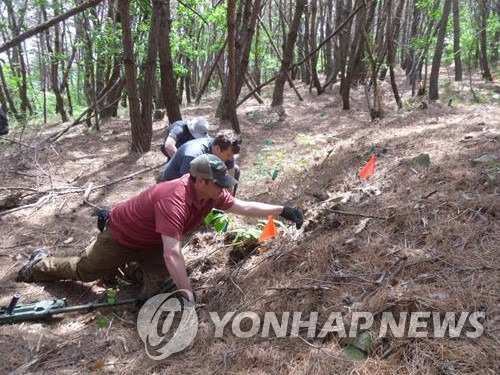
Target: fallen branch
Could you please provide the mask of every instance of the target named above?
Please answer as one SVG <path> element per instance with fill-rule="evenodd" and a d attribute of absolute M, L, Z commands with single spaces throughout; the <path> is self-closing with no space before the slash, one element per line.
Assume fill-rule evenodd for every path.
<path fill-rule="evenodd" d="M 303 286 L 299 286 L 279 287 L 270 287 L 266 289 L 269 290 L 278 290 L 276 291 L 285 290 L 310 290 L 314 291 L 323 290 L 329 290 L 333 287 L 330 286 L 320 285 L 307 285 Z"/>
<path fill-rule="evenodd" d="M 380 276 L 373 282 L 378 285 L 373 288 L 366 291 L 359 299 L 359 301 L 365 301 L 372 296 L 377 292 L 381 286 L 386 285 L 405 267 L 406 263 L 407 257 L 401 257 L 387 269 L 383 271 Z"/>
<path fill-rule="evenodd" d="M 46 200 L 54 195 L 54 193 L 58 191 L 60 195 L 61 194 L 82 193 L 89 194 L 93 191 L 104 188 L 108 187 L 117 183 L 133 177 L 140 174 L 157 168 L 164 165 L 163 161 L 162 163 L 151 167 L 145 168 L 136 172 L 130 174 L 109 182 L 91 188 L 73 187 L 68 187 L 54 188 L 49 190 L 43 191 L 35 191 L 38 193 L 43 194 L 47 194 L 42 197 L 35 203 L 17 207 L 6 211 L 0 212 L 0 217 L 23 209 L 30 208 L 43 204 Z M 97 207 L 86 200 L 85 200 L 85 204 L 86 203 L 92 206 Z M 26 188 L 26 190 L 34 190 L 30 188 Z"/>
<path fill-rule="evenodd" d="M 345 215 L 354 216 L 364 217 L 369 218 L 373 218 L 378 219 L 385 220 L 389 219 L 389 217 L 377 216 L 378 215 L 365 214 L 350 212 L 340 210 L 336 210 L 327 208 L 326 210 L 329 212 L 334 213 Z"/>
<path fill-rule="evenodd" d="M 5 187 L 0 187 L 0 190 L 25 190 L 34 192 L 38 193 L 39 191 L 36 189 L 27 187 L 7 186 Z"/>
<path fill-rule="evenodd" d="M 71 129 L 76 126 L 90 119 L 93 115 L 92 114 L 95 107 L 88 107 L 80 114 L 78 118 L 73 121 L 70 125 L 58 132 L 48 137 L 45 141 L 51 143 L 55 142 L 63 135 Z M 122 98 L 119 98 L 114 101 L 110 103 L 95 113 L 99 114 L 109 108 L 118 102 Z M 97 105 L 107 97 L 107 93 L 106 93 L 96 101 L 95 106 Z M 120 83 L 119 79 L 111 89 L 107 92 L 109 93 L 114 87 Z M 85 118 L 83 117 L 89 115 Z"/>
<path fill-rule="evenodd" d="M 439 191 L 437 190 L 435 190 L 425 195 L 421 196 L 421 199 L 426 199 L 430 197 Z"/>
<path fill-rule="evenodd" d="M 136 172 L 130 174 L 107 183 L 103 184 L 93 187 L 90 190 L 89 195 L 92 191 L 96 190 L 111 186 L 117 183 L 131 178 L 135 176 L 143 173 L 157 168 L 165 165 L 165 161 L 161 163 L 154 166 L 145 168 Z M 80 187 L 80 191 L 84 191 L 84 189 Z"/>
<path fill-rule="evenodd" d="M 13 143 L 18 144 L 25 147 L 33 149 L 35 149 L 36 148 L 23 142 L 19 141 L 9 138 L 2 136 L 0 136 L 0 139 Z"/>
<path fill-rule="evenodd" d="M 28 208 L 32 208 L 41 205 L 51 198 L 54 195 L 51 193 L 49 194 L 44 196 L 40 198 L 37 202 L 30 204 L 29 204 L 22 206 L 16 207 L 12 209 L 1 212 L 0 213 L 0 217 L 1 217 L 14 212 Z"/>

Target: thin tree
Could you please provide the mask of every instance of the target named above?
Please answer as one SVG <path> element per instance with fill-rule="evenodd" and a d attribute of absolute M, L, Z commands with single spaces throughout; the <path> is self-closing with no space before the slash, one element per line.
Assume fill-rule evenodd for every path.
<path fill-rule="evenodd" d="M 401 18 L 403 14 L 403 8 L 405 4 L 405 1 L 399 1 L 399 3 L 393 19 L 391 10 L 392 6 L 392 0 L 387 0 L 388 4 L 388 11 L 387 34 L 387 59 L 389 70 L 391 86 L 393 93 L 398 109 L 402 109 L 402 103 L 400 95 L 398 89 L 396 81 L 394 69 L 396 53 L 397 48 L 396 45 L 398 39 L 399 31 L 400 33 Z"/>
<path fill-rule="evenodd" d="M 297 36 L 301 18 L 308 0 L 296 0 L 295 12 L 288 33 L 285 43 L 283 53 L 283 58 L 281 63 L 280 72 L 276 80 L 273 92 L 273 97 L 271 106 L 283 105 L 283 92 L 285 83 L 287 79 L 287 72 L 293 61 L 293 52 Z"/>
<path fill-rule="evenodd" d="M 488 81 L 492 81 L 493 79 L 490 70 L 488 61 L 487 48 L 487 22 L 489 14 L 489 1 L 478 1 L 479 34 L 479 46 L 480 44 L 479 53 L 479 57 L 482 73 L 483 78 Z"/>
<path fill-rule="evenodd" d="M 316 40 L 317 32 L 317 0 L 311 0 L 310 6 L 311 10 L 310 17 L 310 26 L 309 43 L 311 50 L 315 50 L 317 46 Z M 313 54 L 310 60 L 311 72 L 312 84 L 316 90 L 318 95 L 323 94 L 323 89 L 319 80 L 317 69 L 318 58 L 318 54 Z"/>
<path fill-rule="evenodd" d="M 63 53 L 62 51 L 60 38 L 61 34 L 59 23 L 54 26 L 53 45 L 51 36 L 49 30 L 45 30 L 45 42 L 47 51 L 50 57 L 50 78 L 51 88 L 56 100 L 56 111 L 60 114 L 62 122 L 68 122 L 68 116 L 66 111 L 63 97 L 59 83 L 59 63 L 60 57 Z M 43 1 L 40 6 L 44 21 L 47 21 L 47 12 Z M 53 7 L 54 13 L 57 17 L 59 10 L 59 6 L 56 1 L 53 1 Z"/>
<path fill-rule="evenodd" d="M 229 120 L 235 132 L 240 133 L 239 123 L 238 121 L 236 109 L 236 72 L 235 49 L 235 38 L 236 40 L 235 31 L 235 0 L 228 0 L 227 7 L 228 47 L 228 72 L 227 95 L 227 107 L 223 119 Z"/>
<path fill-rule="evenodd" d="M 152 137 L 152 120 L 153 98 L 156 68 L 156 60 L 158 48 L 158 43 L 160 36 L 160 28 L 162 13 L 161 7 L 162 5 L 162 0 L 153 0 L 152 14 L 150 24 L 150 28 L 148 42 L 148 47 L 146 59 L 143 66 L 144 77 L 142 81 L 141 94 L 141 126 L 144 133 L 141 138 L 142 151 L 149 151 Z"/>
<path fill-rule="evenodd" d="M 455 81 L 462 81 L 462 63 L 461 59 L 460 38 L 460 19 L 459 0 L 452 0 L 453 16 L 453 43 L 454 63 L 455 77 Z"/>
<path fill-rule="evenodd" d="M 261 8 L 261 0 L 245 0 L 240 2 L 237 12 L 235 24 L 235 65 L 237 73 L 235 79 L 235 100 L 237 100 L 243 86 L 249 63 L 249 59 L 255 27 Z M 218 104 L 216 112 L 216 116 L 224 120 L 231 120 L 232 115 L 229 106 L 228 96 L 229 92 L 229 84 L 224 84 L 222 90 L 221 97 Z"/>
<path fill-rule="evenodd" d="M 451 7 L 451 0 L 445 0 L 443 7 L 442 16 L 438 28 L 438 32 L 435 51 L 432 63 L 430 78 L 429 83 L 429 99 L 433 100 L 437 100 L 439 97 L 439 88 L 438 81 L 441 59 L 444 47 L 444 40 L 446 35 L 446 31 L 448 20 L 449 15 Z"/>
<path fill-rule="evenodd" d="M 150 140 L 143 136 L 145 132 L 141 124 L 141 114 L 136 76 L 136 67 L 134 55 L 134 48 L 131 29 L 130 8 L 130 0 L 120 0 L 118 5 L 121 18 L 123 45 L 123 55 L 124 67 L 127 84 L 127 93 L 129 105 L 129 113 L 131 125 L 132 145 L 132 150 L 142 153 L 148 151 L 150 147 Z"/>
<path fill-rule="evenodd" d="M 171 123 L 182 119 L 182 117 L 179 106 L 179 100 L 176 90 L 170 41 L 171 23 L 170 4 L 170 0 L 161 1 L 161 16 L 160 33 L 161 37 L 159 43 L 160 78 L 161 80 L 161 92 L 169 121 Z"/>

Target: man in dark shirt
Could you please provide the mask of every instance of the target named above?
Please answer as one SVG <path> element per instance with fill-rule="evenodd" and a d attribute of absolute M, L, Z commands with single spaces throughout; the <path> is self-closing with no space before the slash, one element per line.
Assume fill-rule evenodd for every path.
<path fill-rule="evenodd" d="M 4 111 L 0 108 L 0 135 L 4 135 L 8 134 L 9 130 L 8 121 L 7 117 Z"/>
<path fill-rule="evenodd" d="M 207 120 L 201 117 L 197 117 L 186 121 L 182 120 L 176 121 L 169 126 L 167 136 L 164 138 L 162 146 L 160 148 L 161 152 L 169 159 L 171 159 L 179 147 L 180 147 L 185 143 L 194 139 L 209 137 L 208 131 L 210 126 Z"/>
<path fill-rule="evenodd" d="M 241 138 L 232 131 L 223 131 L 214 138 L 207 138 L 197 139 L 187 142 L 179 148 L 172 159 L 167 164 L 163 176 L 164 181 L 168 181 L 179 178 L 185 174 L 189 173 L 191 161 L 201 154 L 211 154 L 215 155 L 225 163 L 229 173 L 237 179 L 239 178 L 239 169 L 234 161 L 234 155 L 239 153 L 240 150 Z"/>

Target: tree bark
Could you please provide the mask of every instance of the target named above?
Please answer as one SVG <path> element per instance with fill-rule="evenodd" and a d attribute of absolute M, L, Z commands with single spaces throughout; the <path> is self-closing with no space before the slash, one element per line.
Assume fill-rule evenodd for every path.
<path fill-rule="evenodd" d="M 163 2 L 162 7 L 161 28 L 160 33 L 161 37 L 159 44 L 160 76 L 161 76 L 161 90 L 165 107 L 170 124 L 182 118 L 180 110 L 173 69 L 173 62 L 171 53 L 170 38 L 171 25 L 170 0 L 168 0 Z"/>
<path fill-rule="evenodd" d="M 487 23 L 489 12 L 489 6 L 488 1 L 478 1 L 479 18 L 480 22 L 479 36 L 480 54 L 479 58 L 482 71 L 482 75 L 485 80 L 489 81 L 493 80 L 490 70 L 488 61 L 487 50 Z"/>
<path fill-rule="evenodd" d="M 27 71 L 25 59 L 25 53 L 22 45 L 18 44 L 14 49 L 12 56 L 13 63 L 14 61 L 12 72 L 20 77 L 18 84 L 18 89 L 20 101 L 21 116 L 26 117 L 27 114 L 31 115 L 33 114 L 33 110 L 27 94 L 28 83 L 27 85 Z M 12 34 L 16 37 L 20 35 L 21 25 L 16 18 L 17 13 L 14 9 L 11 0 L 3 0 L 8 10 L 8 14 L 9 26 L 12 31 Z M 24 13 L 24 9 L 21 13 Z"/>
<path fill-rule="evenodd" d="M 143 129 L 141 125 L 141 115 L 139 99 L 137 88 L 136 71 L 136 67 L 134 55 L 134 49 L 131 29 L 130 10 L 130 0 L 120 0 L 118 5 L 121 17 L 123 44 L 123 56 L 125 75 L 127 83 L 127 91 L 129 103 L 129 112 L 131 125 L 132 145 L 132 150 L 142 153 L 148 151 L 150 146 L 147 138 L 143 136 Z"/>
<path fill-rule="evenodd" d="M 261 0 L 243 0 L 239 5 L 235 23 L 235 67 L 237 74 L 235 78 L 235 90 L 234 88 L 235 103 L 240 93 L 244 82 L 245 75 L 248 69 L 249 59 L 253 36 L 257 19 L 261 9 Z M 224 120 L 230 120 L 235 115 L 230 112 L 231 110 L 228 102 L 229 84 L 223 86 L 220 100 L 216 112 L 216 116 Z M 236 8 L 236 4 L 233 6 Z"/>
<path fill-rule="evenodd" d="M 293 51 L 296 41 L 301 18 L 308 0 L 296 0 L 295 12 L 293 18 L 285 43 L 281 65 L 279 74 L 276 80 L 273 92 L 273 97 L 271 106 L 283 105 L 283 93 L 284 87 L 287 77 L 287 72 L 293 61 Z"/>
<path fill-rule="evenodd" d="M 311 50 L 315 50 L 317 45 L 316 41 L 317 29 L 317 0 L 311 0 L 310 7 L 311 5 L 311 14 L 310 21 L 311 19 L 310 27 L 309 42 Z M 312 83 L 315 88 L 318 96 L 323 93 L 323 89 L 319 80 L 317 69 L 318 58 L 318 54 L 312 54 L 310 62 Z"/>
<path fill-rule="evenodd" d="M 430 78 L 429 85 L 429 100 L 437 100 L 439 97 L 439 87 L 438 82 L 441 59 L 444 47 L 444 41 L 446 33 L 447 24 L 450 11 L 451 7 L 451 0 L 445 0 L 442 13 L 442 17 L 439 26 L 435 51 L 433 59 Z"/>
<path fill-rule="evenodd" d="M 460 37 L 460 23 L 459 0 L 453 0 L 452 4 L 453 12 L 453 41 L 454 63 L 455 77 L 455 81 L 462 81 L 462 64 L 461 60 Z"/>
<path fill-rule="evenodd" d="M 228 72 L 227 95 L 227 107 L 224 115 L 221 119 L 229 120 L 234 131 L 239 134 L 240 132 L 236 109 L 236 77 L 235 44 L 236 33 L 235 32 L 235 0 L 228 0 L 227 6 L 228 44 Z"/>
<path fill-rule="evenodd" d="M 146 60 L 143 66 L 144 77 L 142 82 L 141 93 L 141 126 L 143 130 L 143 133 L 141 137 L 141 146 L 142 152 L 146 152 L 150 150 L 152 135 L 152 122 L 153 96 L 155 83 L 156 65 L 156 59 L 158 51 L 158 44 L 160 36 L 160 28 L 162 13 L 162 0 L 153 0 L 152 13 L 150 23 L 150 28 L 148 40 L 148 47 Z"/>
<path fill-rule="evenodd" d="M 400 32 L 401 18 L 403 13 L 404 1 L 399 1 L 398 7 L 395 13 L 394 20 L 392 20 L 391 12 L 392 6 L 392 0 L 387 0 L 388 4 L 388 9 L 389 17 L 387 25 L 387 57 L 389 68 L 391 86 L 393 93 L 398 109 L 402 109 L 402 103 L 400 95 L 398 89 L 395 77 L 394 68 L 396 53 L 396 44 Z"/>
<path fill-rule="evenodd" d="M 341 94 L 344 111 L 350 109 L 350 88 L 354 81 L 359 78 L 359 73 L 362 68 L 361 63 L 361 58 L 364 51 L 364 44 L 363 29 L 365 26 L 367 9 L 365 7 L 357 16 L 351 48 L 349 55 L 349 61 L 345 77 L 341 83 Z M 360 2 L 365 0 L 358 0 L 358 7 Z"/>
<path fill-rule="evenodd" d="M 59 82 L 59 60 L 62 53 L 59 38 L 60 34 L 59 24 L 56 24 L 54 28 L 54 49 L 52 46 L 50 34 L 48 30 L 45 33 L 45 40 L 46 48 L 50 58 L 50 78 L 51 88 L 54 94 L 56 101 L 56 111 L 60 114 L 62 122 L 67 122 L 68 118 L 65 107 L 63 96 L 60 89 Z M 47 13 L 45 7 L 42 2 L 41 10 L 45 23 L 47 20 Z M 57 5 L 53 2 L 54 13 L 57 17 Z"/>

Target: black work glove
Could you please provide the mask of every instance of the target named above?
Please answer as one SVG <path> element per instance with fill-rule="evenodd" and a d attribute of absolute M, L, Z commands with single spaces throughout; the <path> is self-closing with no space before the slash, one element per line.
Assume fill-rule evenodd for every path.
<path fill-rule="evenodd" d="M 284 206 L 283 210 L 280 216 L 286 219 L 295 223 L 297 229 L 300 229 L 303 223 L 303 215 L 302 210 L 296 207 Z"/>

